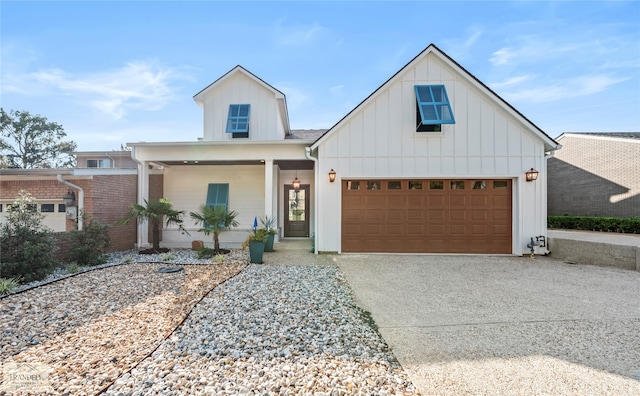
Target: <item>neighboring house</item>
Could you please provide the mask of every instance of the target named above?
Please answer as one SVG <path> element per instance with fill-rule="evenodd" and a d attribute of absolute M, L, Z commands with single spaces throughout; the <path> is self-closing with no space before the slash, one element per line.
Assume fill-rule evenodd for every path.
<path fill-rule="evenodd" d="M 314 236 L 316 251 L 324 252 L 501 253 L 521 255 L 530 252 L 526 245 L 533 237 L 546 236 L 547 196 L 547 167 L 545 154 L 559 148 L 555 141 L 434 45 L 430 45 L 330 129 L 326 131 L 294 131 L 290 129 L 285 95 L 242 67 L 235 67 L 196 95 L 194 99 L 203 109 L 203 138 L 189 142 L 149 142 L 129 143 L 133 157 L 139 164 L 139 202 L 149 197 L 149 165 L 162 166 L 163 196 L 171 200 L 177 210 L 196 211 L 200 205 L 223 205 L 238 212 L 239 229 L 221 234 L 221 241 L 228 246 L 237 246 L 251 229 L 256 216 L 278 216 L 280 238 Z M 198 225 L 188 219 L 185 225 L 191 235 L 182 234 L 176 227 L 166 227 L 163 233 L 163 244 L 171 247 L 189 246 L 192 239 L 211 240 L 198 232 Z M 148 229 L 141 225 L 138 236 L 138 245 L 148 244 Z M 537 181 L 525 182 L 525 173 L 532 168 L 538 172 Z M 300 183 L 299 189 L 294 189 L 294 180 Z"/>
<path fill-rule="evenodd" d="M 640 131 L 630 133 L 565 133 L 556 139 L 562 145 L 562 149 L 555 152 L 548 160 L 548 215 L 573 215 L 629 218 L 630 217 L 640 217 Z"/>
<path fill-rule="evenodd" d="M 44 225 L 58 233 L 83 228 L 83 223 L 77 213 L 82 213 L 103 223 L 111 224 L 128 214 L 130 204 L 137 201 L 137 164 L 132 160 L 130 151 L 114 151 L 112 152 L 76 152 L 78 168 L 66 169 L 0 169 L 0 222 L 5 220 L 8 207 L 14 202 L 20 190 L 26 190 L 36 199 L 37 205 L 36 209 L 44 214 Z M 109 231 L 112 245 L 110 251 L 124 250 L 133 248 L 136 240 L 136 226 L 133 222 L 128 225 L 113 227 Z M 150 177 L 152 185 L 151 192 L 152 196 L 159 197 L 156 192 L 162 189 L 161 178 Z M 71 196 L 70 192 L 75 197 L 75 202 L 65 202 L 65 196 Z"/>

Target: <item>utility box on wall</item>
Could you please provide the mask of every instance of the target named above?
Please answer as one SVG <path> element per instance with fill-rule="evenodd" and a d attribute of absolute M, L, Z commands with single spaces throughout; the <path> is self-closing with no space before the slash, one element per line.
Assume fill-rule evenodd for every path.
<path fill-rule="evenodd" d="M 66 217 L 67 219 L 76 220 L 77 218 L 77 207 L 67 207 L 66 210 Z"/>

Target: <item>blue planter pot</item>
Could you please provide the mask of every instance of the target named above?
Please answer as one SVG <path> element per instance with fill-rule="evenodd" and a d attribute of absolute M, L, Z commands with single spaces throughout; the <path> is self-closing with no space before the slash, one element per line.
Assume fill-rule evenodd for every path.
<path fill-rule="evenodd" d="M 263 260 L 263 255 L 265 248 L 265 242 L 249 241 L 250 263 L 262 264 Z"/>
<path fill-rule="evenodd" d="M 266 241 L 265 242 L 265 246 L 264 251 L 267 252 L 272 252 L 274 251 L 273 247 L 274 243 L 274 239 L 275 235 L 273 234 L 269 234 Z"/>

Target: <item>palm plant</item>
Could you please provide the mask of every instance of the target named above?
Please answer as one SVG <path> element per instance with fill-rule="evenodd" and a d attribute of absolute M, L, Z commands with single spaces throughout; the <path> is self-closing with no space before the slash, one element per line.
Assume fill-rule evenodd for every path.
<path fill-rule="evenodd" d="M 145 206 L 135 203 L 130 205 L 130 214 L 123 219 L 119 220 L 116 224 L 120 225 L 126 223 L 134 218 L 140 221 L 147 220 L 151 223 L 152 229 L 152 242 L 154 251 L 160 251 L 160 224 L 164 223 L 168 226 L 174 224 L 178 225 L 180 230 L 189 233 L 182 227 L 184 211 L 178 211 L 173 208 L 173 203 L 164 197 L 158 200 L 149 202 L 144 200 Z"/>
<path fill-rule="evenodd" d="M 202 227 L 199 231 L 203 232 L 207 235 L 213 234 L 214 250 L 216 252 L 220 251 L 219 240 L 219 234 L 224 231 L 237 227 L 239 224 L 235 219 L 238 214 L 234 211 L 228 211 L 226 207 L 219 205 L 213 206 L 201 205 L 198 212 L 190 212 L 191 219 L 201 223 Z"/>

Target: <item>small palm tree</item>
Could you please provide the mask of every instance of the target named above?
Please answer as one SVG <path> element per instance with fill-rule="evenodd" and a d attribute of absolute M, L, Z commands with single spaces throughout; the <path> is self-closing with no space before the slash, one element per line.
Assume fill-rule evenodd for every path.
<path fill-rule="evenodd" d="M 198 212 L 190 212 L 191 218 L 202 224 L 202 228 L 198 230 L 203 232 L 207 235 L 213 234 L 214 248 L 215 251 L 220 251 L 219 240 L 219 234 L 222 232 L 238 226 L 238 222 L 235 219 L 238 214 L 234 211 L 229 211 L 222 205 L 211 206 L 201 205 Z"/>
<path fill-rule="evenodd" d="M 149 202 L 144 200 L 145 206 L 135 203 L 130 205 L 130 214 L 125 218 L 120 220 L 115 224 L 122 225 L 135 218 L 140 221 L 147 220 L 151 222 L 152 228 L 152 238 L 153 250 L 158 251 L 160 250 L 159 242 L 160 238 L 160 225 L 164 221 L 167 226 L 174 224 L 178 225 L 179 229 L 184 232 L 188 232 L 182 227 L 184 211 L 178 211 L 173 209 L 173 203 L 167 199 L 163 198 L 158 200 Z"/>

